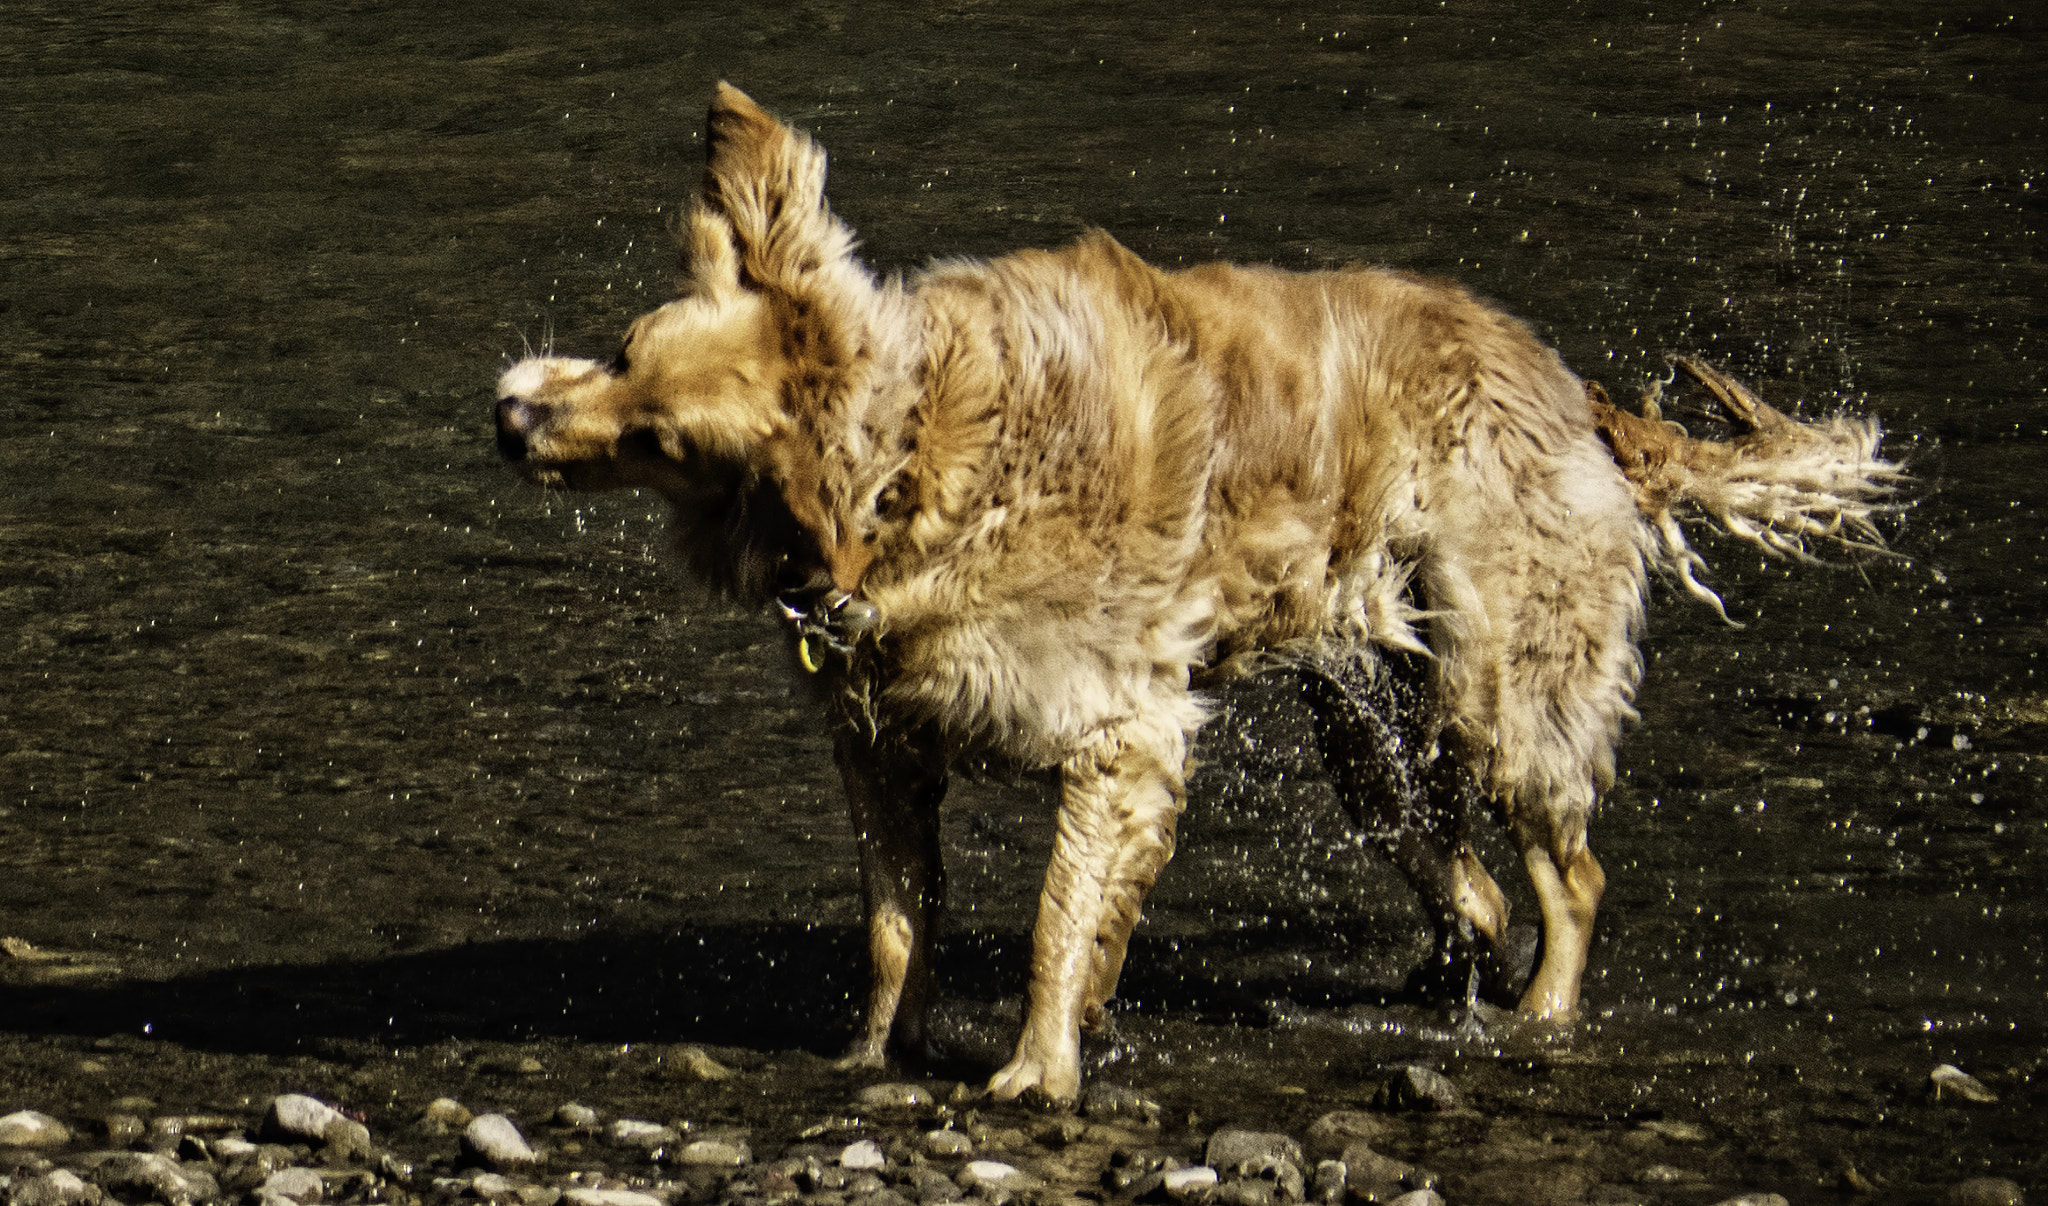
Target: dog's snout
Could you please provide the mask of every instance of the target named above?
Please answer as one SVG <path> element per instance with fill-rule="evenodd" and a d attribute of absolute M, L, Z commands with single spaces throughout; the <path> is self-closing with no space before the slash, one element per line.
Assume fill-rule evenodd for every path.
<path fill-rule="evenodd" d="M 508 396 L 499 399 L 496 407 L 497 449 L 505 459 L 515 462 L 523 460 L 527 454 L 529 434 L 538 424 L 545 408 L 519 397 Z"/>

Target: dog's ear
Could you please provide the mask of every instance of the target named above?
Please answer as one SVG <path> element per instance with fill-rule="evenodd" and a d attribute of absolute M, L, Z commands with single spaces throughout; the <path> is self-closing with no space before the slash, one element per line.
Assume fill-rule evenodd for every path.
<path fill-rule="evenodd" d="M 714 296 L 739 289 L 740 283 L 740 268 L 733 229 L 728 221 L 704 203 L 691 206 L 679 237 L 683 245 L 686 274 L 690 283 L 697 289 Z"/>
<path fill-rule="evenodd" d="M 852 254 L 852 233 L 830 212 L 825 200 L 826 159 L 823 151 L 810 138 L 776 121 L 738 89 L 722 82 L 718 85 L 709 111 L 704 206 L 729 224 L 743 282 L 760 287 L 795 287 L 811 272 Z"/>

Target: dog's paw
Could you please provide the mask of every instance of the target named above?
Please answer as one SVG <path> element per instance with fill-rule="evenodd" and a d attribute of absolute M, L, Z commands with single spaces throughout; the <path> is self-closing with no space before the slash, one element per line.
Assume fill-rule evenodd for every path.
<path fill-rule="evenodd" d="M 886 1044 L 862 1040 L 857 1040 L 850 1050 L 833 1064 L 836 1070 L 845 1072 L 860 1071 L 881 1071 L 888 1067 Z"/>
<path fill-rule="evenodd" d="M 1021 1054 L 991 1078 L 986 1092 L 992 1097 L 1001 1100 L 1023 1099 L 1055 1104 L 1069 1104 L 1078 1097 L 1080 1079 L 1078 1067 L 1055 1068 L 1040 1060 L 1032 1059 Z"/>

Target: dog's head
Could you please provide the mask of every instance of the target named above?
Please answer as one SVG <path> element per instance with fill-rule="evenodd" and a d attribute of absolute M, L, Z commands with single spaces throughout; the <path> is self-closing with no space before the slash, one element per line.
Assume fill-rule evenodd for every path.
<path fill-rule="evenodd" d="M 852 235 L 824 203 L 825 155 L 809 138 L 776 122 L 737 89 L 720 84 L 710 111 L 704 191 L 683 226 L 687 271 L 680 296 L 632 323 L 616 354 L 606 362 L 546 355 L 515 363 L 498 381 L 497 446 L 530 480 L 579 491 L 647 486 L 673 504 L 682 543 L 702 571 L 746 593 L 763 593 L 763 565 L 719 566 L 718 557 L 811 561 L 849 591 L 858 585 L 870 536 L 854 529 L 847 516 L 871 513 L 873 449 L 846 447 L 845 433 L 873 430 L 858 413 L 875 395 L 872 311 L 881 291 L 854 257 Z"/>

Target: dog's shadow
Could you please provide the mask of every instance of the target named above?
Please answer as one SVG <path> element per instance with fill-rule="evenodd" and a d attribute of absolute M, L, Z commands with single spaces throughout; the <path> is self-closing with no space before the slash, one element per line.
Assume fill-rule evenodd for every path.
<path fill-rule="evenodd" d="M 694 1043 L 768 1051 L 798 1048 L 828 1056 L 846 1048 L 865 990 L 864 941 L 854 927 L 765 924 L 688 926 L 666 934 L 596 933 L 569 939 L 506 939 L 362 960 L 220 968 L 164 979 L 81 976 L 40 981 L 17 979 L 5 986 L 11 1032 L 93 1038 L 146 1035 L 197 1050 L 256 1055 L 291 1055 L 325 1043 L 407 1047 L 444 1042 Z M 1276 996 L 1306 1005 L 1385 1004 L 1396 995 L 1368 984 L 1265 982 L 1224 971 L 1236 946 L 1257 937 L 1235 934 L 1206 958 L 1200 944 L 1139 938 L 1132 943 L 1120 1009 L 1213 1024 L 1263 1026 Z M 1029 962 L 1028 933 L 972 930 L 949 933 L 940 947 L 941 1011 L 966 1031 L 942 1045 L 942 1062 L 965 1075 L 1007 1057 Z"/>

